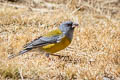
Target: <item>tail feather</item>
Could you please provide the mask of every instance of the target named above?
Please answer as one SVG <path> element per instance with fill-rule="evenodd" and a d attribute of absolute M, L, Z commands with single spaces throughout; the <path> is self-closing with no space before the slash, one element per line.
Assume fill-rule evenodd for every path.
<path fill-rule="evenodd" d="M 18 56 L 23 54 L 31 50 L 32 49 L 25 49 L 21 51 L 17 54 L 10 55 L 8 58 L 11 59 Z"/>

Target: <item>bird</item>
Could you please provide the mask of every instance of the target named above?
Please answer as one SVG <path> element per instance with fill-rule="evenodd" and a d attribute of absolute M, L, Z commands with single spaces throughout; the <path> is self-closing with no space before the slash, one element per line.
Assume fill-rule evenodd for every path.
<path fill-rule="evenodd" d="M 10 55 L 8 58 L 10 59 L 23 54 L 27 52 L 33 50 L 31 49 L 35 49 L 37 48 L 41 50 L 39 51 L 43 51 L 47 53 L 46 56 L 52 55 L 56 55 L 55 56 L 57 55 L 53 53 L 55 53 L 66 48 L 71 42 L 73 38 L 73 35 L 75 27 L 79 26 L 77 25 L 79 24 L 71 21 L 64 21 L 66 22 L 62 22 L 59 27 L 59 28 L 47 33 L 47 34 L 44 35 L 37 38 L 30 42 L 25 45 L 23 50 L 22 50 L 17 54 Z"/>

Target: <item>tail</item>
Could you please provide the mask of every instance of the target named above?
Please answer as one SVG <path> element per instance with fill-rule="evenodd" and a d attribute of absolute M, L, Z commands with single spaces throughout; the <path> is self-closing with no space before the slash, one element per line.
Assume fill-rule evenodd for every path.
<path fill-rule="evenodd" d="M 9 59 L 11 59 L 18 56 L 23 54 L 31 50 L 32 48 L 27 49 L 29 48 L 25 49 L 21 51 L 17 54 L 10 55 L 8 58 Z"/>

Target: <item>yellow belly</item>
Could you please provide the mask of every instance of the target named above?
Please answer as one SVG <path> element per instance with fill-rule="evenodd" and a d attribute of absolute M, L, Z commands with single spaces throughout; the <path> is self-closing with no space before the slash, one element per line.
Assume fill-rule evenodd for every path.
<path fill-rule="evenodd" d="M 46 46 L 43 46 L 41 49 L 49 53 L 54 53 L 59 51 L 67 47 L 71 42 L 72 41 L 68 40 L 68 38 L 64 37 L 66 38 L 64 38 L 59 42 L 54 44 L 50 44 Z"/>

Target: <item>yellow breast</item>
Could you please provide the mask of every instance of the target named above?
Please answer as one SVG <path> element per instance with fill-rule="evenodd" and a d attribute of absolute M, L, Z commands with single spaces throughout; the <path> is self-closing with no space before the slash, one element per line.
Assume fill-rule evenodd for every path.
<path fill-rule="evenodd" d="M 50 44 L 42 47 L 41 49 L 42 49 L 47 52 L 52 53 L 58 52 L 59 51 L 67 47 L 71 42 L 68 38 L 64 37 L 60 42 L 54 44 Z"/>

